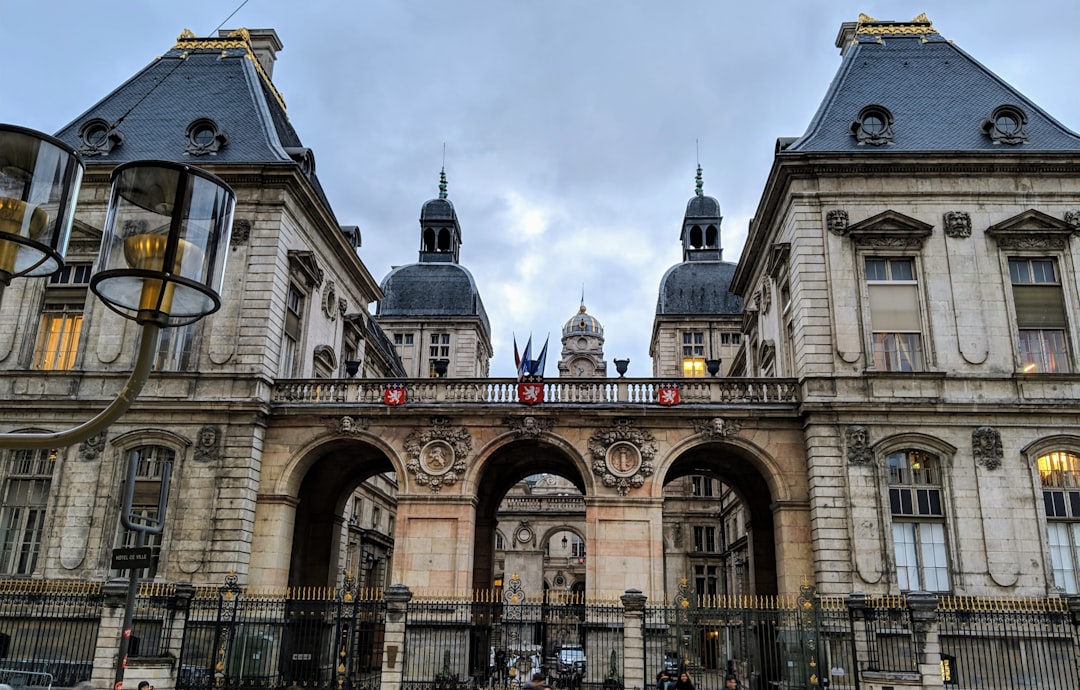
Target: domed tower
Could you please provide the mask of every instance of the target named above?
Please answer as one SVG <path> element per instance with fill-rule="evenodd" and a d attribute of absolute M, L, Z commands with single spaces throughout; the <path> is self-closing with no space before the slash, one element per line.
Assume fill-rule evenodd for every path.
<path fill-rule="evenodd" d="M 420 215 L 421 239 L 418 263 L 393 268 L 380 284 L 384 295 L 377 308 L 376 320 L 391 339 L 403 363 L 408 376 L 484 377 L 488 376 L 492 352 L 490 323 L 474 279 L 470 272 L 458 263 L 462 239 L 461 230 L 453 204 L 447 198 L 447 182 L 444 170 L 440 172 L 439 196 L 423 204 Z"/>
<path fill-rule="evenodd" d="M 650 345 L 654 376 L 662 378 L 704 377 L 727 374 L 740 346 L 743 299 L 729 290 L 736 265 L 722 260 L 720 230 L 722 218 L 719 201 L 703 193 L 702 169 L 699 164 L 695 180 L 695 195 L 688 201 L 680 237 L 683 247 L 683 261 L 670 268 L 661 280 Z"/>
<path fill-rule="evenodd" d="M 587 313 L 583 298 L 578 313 L 566 322 L 562 330 L 562 350 L 558 368 L 560 377 L 606 377 L 606 364 L 603 351 L 604 337 L 602 324 L 593 316 Z"/>

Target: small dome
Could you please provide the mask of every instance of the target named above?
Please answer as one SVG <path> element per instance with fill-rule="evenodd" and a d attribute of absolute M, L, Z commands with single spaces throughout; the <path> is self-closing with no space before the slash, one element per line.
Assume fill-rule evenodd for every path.
<path fill-rule="evenodd" d="M 588 334 L 603 337 L 603 326 L 596 318 L 586 313 L 586 306 L 582 304 L 577 314 L 565 323 L 563 330 L 563 337 L 576 334 Z"/>
<path fill-rule="evenodd" d="M 456 219 L 456 215 L 453 205 L 448 199 L 438 198 L 426 201 L 422 207 L 420 218 L 420 222 L 435 220 L 445 221 Z"/>
<path fill-rule="evenodd" d="M 730 262 L 716 261 L 690 261 L 677 264 L 668 270 L 661 280 L 656 313 L 660 315 L 740 315 L 743 310 L 743 298 L 730 292 L 729 289 L 736 265 Z"/>
<path fill-rule="evenodd" d="M 490 323 L 471 272 L 458 264 L 450 263 L 418 263 L 395 268 L 383 280 L 380 286 L 385 296 L 377 305 L 376 316 L 414 316 L 418 317 L 449 316 L 477 316 L 481 321 L 484 329 L 490 336 Z"/>
<path fill-rule="evenodd" d="M 692 197 L 688 200 L 685 218 L 719 218 L 721 215 L 720 204 L 714 197 L 702 195 Z"/>

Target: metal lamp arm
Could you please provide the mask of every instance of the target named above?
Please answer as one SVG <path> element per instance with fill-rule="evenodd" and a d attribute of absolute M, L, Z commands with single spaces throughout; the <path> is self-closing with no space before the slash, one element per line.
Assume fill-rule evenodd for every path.
<path fill-rule="evenodd" d="M 101 432 L 128 410 L 141 391 L 152 369 L 157 352 L 158 340 L 161 327 L 157 323 L 143 322 L 141 326 L 141 337 L 136 364 L 124 387 L 112 403 L 95 417 L 72 429 L 57 432 L 35 433 L 0 433 L 0 449 L 46 449 L 64 447 L 83 441 Z"/>

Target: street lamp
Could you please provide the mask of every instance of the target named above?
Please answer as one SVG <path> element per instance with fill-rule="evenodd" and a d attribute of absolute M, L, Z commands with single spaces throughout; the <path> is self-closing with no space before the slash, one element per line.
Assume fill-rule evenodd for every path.
<path fill-rule="evenodd" d="M 76 198 L 84 168 L 82 160 L 74 149 L 59 140 L 35 131 L 7 124 L 0 124 L 0 298 L 12 278 L 24 276 L 48 276 L 62 268 L 69 238 Z"/>
<path fill-rule="evenodd" d="M 112 172 L 112 187 L 98 262 L 99 272 L 92 277 L 90 287 L 111 310 L 140 324 L 141 336 L 135 367 L 116 399 L 94 418 L 74 428 L 61 432 L 0 434 L 0 449 L 42 449 L 71 445 L 99 433 L 127 411 L 143 387 L 153 365 L 161 328 L 190 324 L 219 309 L 235 194 L 222 180 L 193 166 L 163 161 L 136 161 L 119 166 Z M 0 129 L 0 162 L 18 160 L 25 142 L 8 134 L 13 128 Z M 53 272 L 60 267 L 73 212 L 73 208 L 62 207 L 67 219 L 63 242 L 57 240 L 53 251 L 35 265 L 43 267 L 51 261 L 57 262 Z M 29 246 L 40 252 L 40 241 L 32 242 L 2 226 L 6 234 L 0 235 L 0 257 L 11 253 L 10 245 Z M 65 178 L 75 186 L 57 195 L 60 199 L 75 199 L 79 176 L 72 174 Z M 46 275 L 32 267 L 14 275 Z M 14 128 L 15 133 L 32 139 L 31 131 Z M 9 200 L 0 189 L 0 202 Z M 35 225 L 32 217 L 21 225 Z M 16 269 L 22 266 L 17 257 L 13 264 Z"/>

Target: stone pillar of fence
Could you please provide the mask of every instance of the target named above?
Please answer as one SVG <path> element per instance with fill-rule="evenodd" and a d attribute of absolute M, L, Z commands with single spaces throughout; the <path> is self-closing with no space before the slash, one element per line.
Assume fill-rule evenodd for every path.
<path fill-rule="evenodd" d="M 845 604 L 848 610 L 853 642 L 852 661 L 854 668 L 845 670 L 856 678 L 860 677 L 866 666 L 866 661 L 871 658 L 866 631 L 866 624 L 867 594 L 862 592 L 855 592 L 845 597 Z"/>
<path fill-rule="evenodd" d="M 386 608 L 382 673 L 380 690 L 400 690 L 402 682 L 405 654 L 407 607 L 413 595 L 408 586 L 396 584 L 387 588 L 384 593 Z"/>
<path fill-rule="evenodd" d="M 623 648 L 623 688 L 646 688 L 645 639 L 645 606 L 647 598 L 639 589 L 629 589 L 620 597 L 624 608 Z"/>
<path fill-rule="evenodd" d="M 944 689 L 941 671 L 941 649 L 939 639 L 939 624 L 937 612 L 938 600 L 936 595 L 926 592 L 910 592 L 906 598 L 914 636 L 915 652 L 921 677 L 921 689 Z"/>
<path fill-rule="evenodd" d="M 127 578 L 114 578 L 105 583 L 102 590 L 104 596 L 94 655 L 93 670 L 90 682 L 97 688 L 112 688 L 114 679 L 124 617 L 124 609 L 128 587 Z M 125 678 L 125 686 L 134 687 L 138 680 Z"/>

